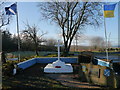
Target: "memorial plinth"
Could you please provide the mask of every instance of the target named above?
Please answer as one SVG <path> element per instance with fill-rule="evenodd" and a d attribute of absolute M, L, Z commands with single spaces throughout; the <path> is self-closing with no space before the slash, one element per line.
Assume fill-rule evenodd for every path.
<path fill-rule="evenodd" d="M 44 68 L 44 72 L 47 73 L 72 73 L 73 71 L 72 65 L 70 64 L 65 64 L 65 62 L 62 62 L 60 59 L 60 46 L 63 46 L 59 44 L 59 39 L 58 41 L 58 45 L 56 45 L 58 48 L 58 60 L 57 60 L 51 64 L 49 64 Z"/>
<path fill-rule="evenodd" d="M 49 64 L 44 68 L 44 72 L 47 73 L 72 73 L 73 71 L 72 65 L 70 64 L 66 64 L 63 62 L 59 60 L 56 61 L 51 64 Z"/>

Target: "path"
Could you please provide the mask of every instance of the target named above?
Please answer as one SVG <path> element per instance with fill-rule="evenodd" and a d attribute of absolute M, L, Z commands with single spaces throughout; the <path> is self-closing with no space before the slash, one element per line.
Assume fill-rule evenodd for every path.
<path fill-rule="evenodd" d="M 62 83 L 61 84 L 65 85 L 66 86 L 78 88 L 102 88 L 100 86 L 96 85 L 92 85 L 86 82 L 81 82 L 75 79 L 73 79 L 74 75 L 72 74 L 45 74 L 45 76 L 49 77 L 58 81 Z"/>
<path fill-rule="evenodd" d="M 73 80 L 74 76 L 73 74 L 47 74 L 43 73 L 45 74 L 42 73 L 44 72 L 39 69 L 45 67 L 45 65 L 36 64 L 36 65 L 32 67 L 25 70 L 24 75 L 26 75 L 30 76 L 28 75 L 33 76 L 37 76 L 35 77 L 39 76 L 44 75 L 50 78 L 54 79 L 58 81 L 62 84 L 69 87 L 82 88 L 102 88 L 100 86 L 96 85 L 92 85 L 86 82 L 81 82 L 78 80 L 74 79 Z"/>

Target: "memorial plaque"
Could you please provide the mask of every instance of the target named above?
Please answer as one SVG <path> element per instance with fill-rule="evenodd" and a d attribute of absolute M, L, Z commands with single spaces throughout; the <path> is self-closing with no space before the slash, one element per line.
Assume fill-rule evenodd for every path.
<path fill-rule="evenodd" d="M 82 71 L 85 72 L 86 72 L 86 68 L 87 70 L 86 66 L 82 66 Z"/>
<path fill-rule="evenodd" d="M 105 69 L 104 71 L 104 75 L 108 77 L 110 76 L 110 70 L 109 69 Z"/>
<path fill-rule="evenodd" d="M 90 68 L 90 75 L 91 75 L 95 76 L 100 77 L 100 69 L 98 68 Z"/>

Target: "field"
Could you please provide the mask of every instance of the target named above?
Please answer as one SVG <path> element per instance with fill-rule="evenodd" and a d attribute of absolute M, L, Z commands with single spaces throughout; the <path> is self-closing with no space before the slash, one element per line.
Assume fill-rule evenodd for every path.
<path fill-rule="evenodd" d="M 36 57 L 57 57 L 57 52 L 47 52 L 43 51 L 39 52 L 39 56 L 36 56 L 35 52 L 33 51 L 23 51 L 19 52 L 13 52 L 7 53 L 7 58 L 14 58 L 18 57 L 18 56 L 20 52 L 20 56 L 22 60 L 24 58 L 28 58 L 33 57 L 31 58 Z M 68 56 L 69 57 L 78 57 L 79 54 L 81 54 L 81 52 L 70 52 Z M 93 56 L 106 56 L 106 53 L 104 52 L 91 52 L 95 55 Z M 114 57 L 119 56 L 120 56 L 120 52 L 109 52 L 109 56 L 111 57 L 116 56 Z M 61 55 L 62 57 L 62 52 Z M 89 52 L 88 53 L 89 55 Z M 84 53 L 83 52 L 83 54 L 84 54 Z"/>
<path fill-rule="evenodd" d="M 20 57 L 23 58 L 34 56 L 36 56 L 35 52 L 33 51 L 22 51 L 20 52 L 13 52 L 7 53 L 7 57 L 9 58 L 13 58 L 18 57 L 19 53 L 20 55 Z M 53 58 L 53 56 L 57 56 L 57 52 L 39 52 L 39 56 L 41 57 L 45 56 L 49 56 L 50 57 L 51 53 Z"/>

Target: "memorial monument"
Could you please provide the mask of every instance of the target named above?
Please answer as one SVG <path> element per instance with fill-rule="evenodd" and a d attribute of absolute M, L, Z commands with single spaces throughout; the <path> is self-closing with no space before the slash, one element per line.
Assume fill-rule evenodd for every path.
<path fill-rule="evenodd" d="M 54 45 L 58 47 L 58 60 L 57 60 L 51 64 L 49 64 L 44 68 L 44 72 L 47 73 L 72 73 L 73 71 L 72 65 L 68 63 L 67 64 L 64 62 L 60 60 L 60 47 L 64 45 L 60 45 L 59 39 L 58 41 L 58 45 Z"/>

